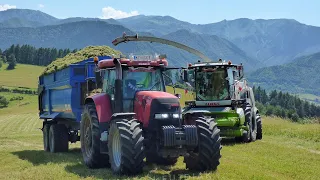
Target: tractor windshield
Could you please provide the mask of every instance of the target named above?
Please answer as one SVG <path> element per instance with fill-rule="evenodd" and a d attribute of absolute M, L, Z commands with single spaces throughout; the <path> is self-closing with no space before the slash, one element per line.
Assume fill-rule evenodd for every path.
<path fill-rule="evenodd" d="M 224 100 L 229 98 L 228 88 L 227 73 L 226 69 L 222 68 L 214 69 L 208 68 L 200 68 L 196 73 L 196 81 L 195 79 L 196 85 L 196 100 L 201 101 L 209 101 L 220 100 Z"/>
<path fill-rule="evenodd" d="M 123 94 L 125 99 L 133 99 L 137 91 L 141 91 L 145 90 L 150 91 L 163 91 L 164 89 L 161 76 L 162 75 L 160 69 L 148 68 L 128 68 L 123 71 Z"/>

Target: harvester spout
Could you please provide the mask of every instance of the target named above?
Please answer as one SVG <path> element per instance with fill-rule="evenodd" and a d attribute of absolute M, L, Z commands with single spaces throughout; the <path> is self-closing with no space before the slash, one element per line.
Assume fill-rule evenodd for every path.
<path fill-rule="evenodd" d="M 187 46 L 180 43 L 165 39 L 161 38 L 145 36 L 138 36 L 138 34 L 137 34 L 133 36 L 128 36 L 125 34 L 121 37 L 119 37 L 112 41 L 113 45 L 117 46 L 117 45 L 121 43 L 125 43 L 129 41 L 142 41 L 153 42 L 157 42 L 163 44 L 170 45 L 174 47 L 182 49 L 188 52 L 198 56 L 206 62 L 212 62 L 212 60 L 208 57 L 204 55 L 204 54 L 197 50 Z"/>

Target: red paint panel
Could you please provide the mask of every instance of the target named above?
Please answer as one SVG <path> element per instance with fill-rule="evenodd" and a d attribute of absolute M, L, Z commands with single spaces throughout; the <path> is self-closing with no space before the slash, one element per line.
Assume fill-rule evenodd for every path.
<path fill-rule="evenodd" d="M 109 122 L 111 118 L 112 114 L 111 108 L 111 104 L 110 97 L 105 93 L 99 93 L 101 94 L 97 94 L 89 97 L 87 97 L 93 99 L 93 100 L 95 104 L 99 121 L 100 122 Z"/>

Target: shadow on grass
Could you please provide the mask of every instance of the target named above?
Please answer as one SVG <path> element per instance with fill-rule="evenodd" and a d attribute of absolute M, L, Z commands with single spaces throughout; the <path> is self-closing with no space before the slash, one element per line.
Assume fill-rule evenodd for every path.
<path fill-rule="evenodd" d="M 63 153 L 54 153 L 46 152 L 42 150 L 28 150 L 13 152 L 11 153 L 19 158 L 19 159 L 24 160 L 31 162 L 35 166 L 41 165 L 45 165 L 51 163 L 57 164 L 66 163 L 65 167 L 65 171 L 75 174 L 81 178 L 85 178 L 90 177 L 101 179 L 125 179 L 140 178 L 163 179 L 186 179 L 186 178 L 199 175 L 199 173 L 187 170 L 188 169 L 178 169 L 172 170 L 170 166 L 150 165 L 146 165 L 144 168 L 143 173 L 135 176 L 117 176 L 112 174 L 110 168 L 91 169 L 87 167 L 83 164 L 83 160 L 82 158 L 81 151 L 79 148 L 71 149 L 70 148 L 69 152 Z"/>
<path fill-rule="evenodd" d="M 12 154 L 17 156 L 22 160 L 26 160 L 30 162 L 34 165 L 37 166 L 37 165 L 41 165 L 49 163 L 75 163 L 80 162 L 82 161 L 81 150 L 78 148 L 74 148 L 76 149 L 70 149 L 69 152 L 63 153 L 54 153 L 46 152 L 42 150 L 28 150 L 12 152 Z"/>
<path fill-rule="evenodd" d="M 170 166 L 150 165 L 146 165 L 143 170 L 143 172 L 144 173 L 133 176 L 119 176 L 113 175 L 112 170 L 111 172 L 110 168 L 92 169 L 87 168 L 82 164 L 76 164 L 72 165 L 69 165 L 65 167 L 66 171 L 77 175 L 82 178 L 92 177 L 100 179 L 127 179 L 138 178 L 159 179 L 181 179 L 181 180 L 189 178 L 189 177 L 198 176 L 199 174 L 198 172 L 194 172 L 184 169 L 175 170 L 171 170 Z M 168 172 L 160 173 L 159 170 L 162 171 L 170 171 Z"/>

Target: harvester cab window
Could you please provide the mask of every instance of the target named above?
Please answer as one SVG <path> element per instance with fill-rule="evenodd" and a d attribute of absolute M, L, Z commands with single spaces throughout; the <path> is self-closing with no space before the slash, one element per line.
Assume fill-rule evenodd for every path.
<path fill-rule="evenodd" d="M 229 85 L 227 79 L 226 81 L 227 75 L 227 70 L 223 68 L 219 68 L 213 71 L 204 71 L 203 69 L 199 69 L 196 75 L 196 100 L 204 101 L 208 100 L 222 100 L 227 99 L 229 98 L 228 87 Z"/>

